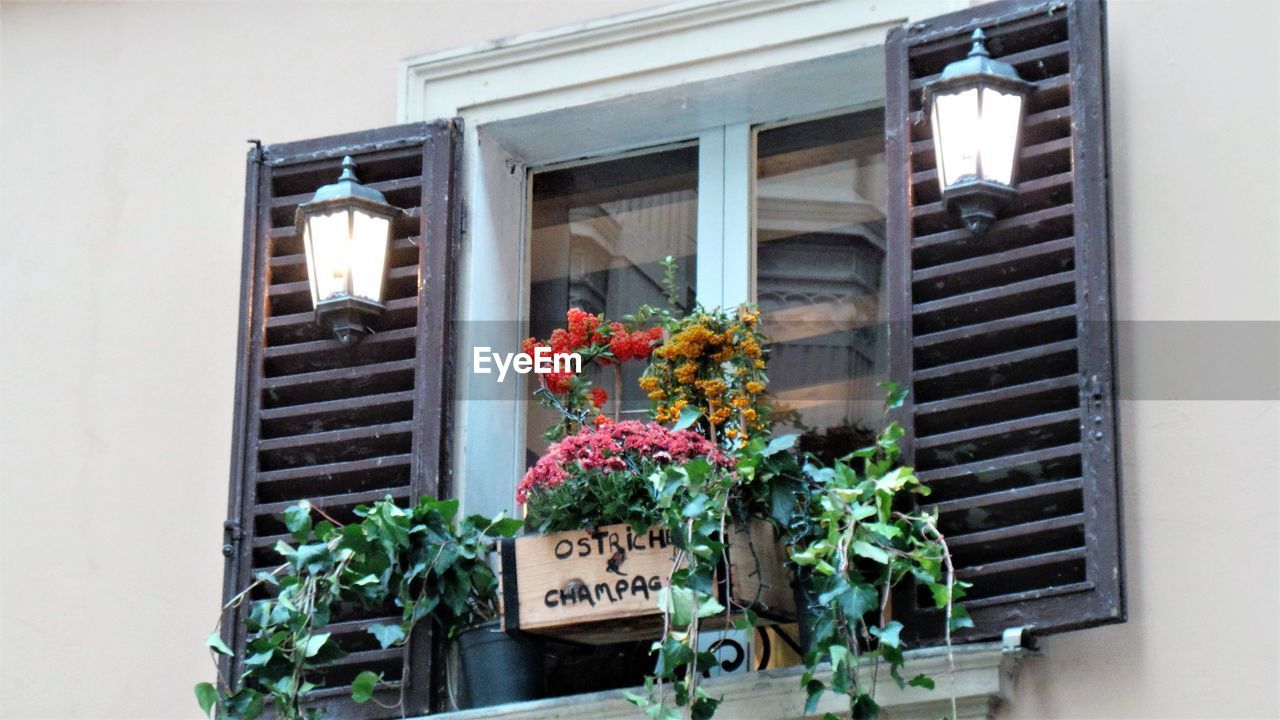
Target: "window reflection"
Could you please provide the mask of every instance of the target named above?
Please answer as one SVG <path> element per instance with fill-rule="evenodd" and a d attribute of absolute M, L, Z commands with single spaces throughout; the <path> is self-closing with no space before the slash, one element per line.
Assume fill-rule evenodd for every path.
<path fill-rule="evenodd" d="M 876 384 L 887 377 L 887 348 L 882 297 L 885 242 L 886 185 L 883 110 L 877 109 L 763 130 L 757 136 L 756 217 L 756 291 L 766 334 L 771 338 L 770 386 L 780 430 L 802 430 L 804 448 L 830 458 L 864 445 L 880 422 L 882 391 Z"/>
<path fill-rule="evenodd" d="M 664 306 L 662 259 L 670 255 L 678 261 L 677 284 L 683 308 L 691 308 L 695 297 L 697 204 L 697 147 L 688 146 L 533 174 L 532 180 L 530 332 L 543 339 L 556 328 L 564 326 L 567 309 L 574 307 L 615 320 L 634 312 L 642 305 Z M 623 365 L 622 416 L 647 413 L 649 401 L 637 384 L 642 369 L 637 362 Z M 555 421 L 550 412 L 531 401 L 527 434 L 530 463 L 546 448 L 541 433 Z M 595 366 L 593 381 L 610 392 L 610 413 L 615 399 L 612 371 Z"/>

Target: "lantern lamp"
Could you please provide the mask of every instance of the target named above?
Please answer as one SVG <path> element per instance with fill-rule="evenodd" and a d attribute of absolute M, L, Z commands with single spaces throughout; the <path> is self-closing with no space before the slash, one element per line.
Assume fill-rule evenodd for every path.
<path fill-rule="evenodd" d="M 939 77 L 924 87 L 924 105 L 930 114 L 938 178 L 944 206 L 957 215 L 974 235 L 984 234 L 1015 192 L 1014 176 L 1023 114 L 1027 98 L 1034 86 L 1021 78 L 1013 65 L 990 58 L 984 32 L 980 28 L 973 31 L 971 48 L 966 58 L 948 64 Z"/>
<path fill-rule="evenodd" d="M 355 174 L 356 163 L 348 156 L 343 158 L 341 175 L 336 182 L 319 188 L 310 200 L 298 206 L 295 215 L 296 230 L 303 240 L 311 294 L 317 322 L 330 330 L 342 345 L 352 347 L 371 331 L 371 325 L 383 311 L 382 296 L 393 221 L 403 211 L 387 202 L 382 193 L 359 182 Z"/>

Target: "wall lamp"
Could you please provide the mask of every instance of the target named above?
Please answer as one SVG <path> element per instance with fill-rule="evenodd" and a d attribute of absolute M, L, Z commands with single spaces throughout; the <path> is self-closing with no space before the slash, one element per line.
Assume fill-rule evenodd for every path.
<path fill-rule="evenodd" d="M 981 28 L 973 32 L 971 49 L 966 58 L 948 64 L 938 78 L 923 88 L 924 106 L 930 114 L 938 177 L 944 206 L 957 215 L 973 235 L 984 234 L 1015 193 L 1014 178 L 1025 100 L 1035 86 L 1021 79 L 1013 65 L 990 58 Z"/>
<path fill-rule="evenodd" d="M 328 328 L 343 346 L 352 347 L 372 331 L 371 326 L 384 310 L 382 299 L 393 220 L 404 211 L 387 202 L 382 193 L 359 182 L 355 174 L 356 163 L 348 156 L 343 158 L 341 175 L 336 182 L 319 188 L 310 200 L 298 206 L 295 215 L 296 230 L 303 239 L 311 293 L 317 323 Z"/>

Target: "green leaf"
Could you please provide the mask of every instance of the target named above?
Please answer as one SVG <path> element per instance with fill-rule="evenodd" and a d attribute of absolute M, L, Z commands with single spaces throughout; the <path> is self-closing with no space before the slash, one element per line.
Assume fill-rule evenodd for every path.
<path fill-rule="evenodd" d="M 682 513 L 685 518 L 692 518 L 700 516 L 706 512 L 708 501 L 708 496 L 704 493 L 700 493 L 690 501 L 684 508 Z"/>
<path fill-rule="evenodd" d="M 200 707 L 207 717 L 211 717 L 211 710 L 215 705 L 219 697 L 218 692 L 212 684 L 207 682 L 203 682 L 195 685 L 194 690 L 197 701 Z"/>
<path fill-rule="evenodd" d="M 524 523 L 521 519 L 515 518 L 505 518 L 493 522 L 490 527 L 487 534 L 493 536 L 507 538 L 514 537 L 522 528 Z"/>
<path fill-rule="evenodd" d="M 690 406 L 686 406 L 682 410 L 676 423 L 673 427 L 674 430 L 682 430 L 687 429 L 693 425 L 702 415 L 701 411 L 694 407 Z"/>
<path fill-rule="evenodd" d="M 372 698 L 374 689 L 381 680 L 381 676 L 369 671 L 363 671 L 356 676 L 352 683 L 352 700 L 357 703 L 362 703 L 366 702 Z"/>
<path fill-rule="evenodd" d="M 379 623 L 373 623 L 366 630 L 378 640 L 383 650 L 399 642 L 403 641 L 406 637 L 403 629 L 398 625 L 386 625 Z"/>
<path fill-rule="evenodd" d="M 967 610 L 962 605 L 953 605 L 951 613 L 950 627 L 952 631 L 975 626 Z"/>
<path fill-rule="evenodd" d="M 889 556 L 887 552 L 882 549 L 864 541 L 856 540 L 852 544 L 852 550 L 856 555 L 867 558 L 882 564 L 889 564 Z"/>
<path fill-rule="evenodd" d="M 866 692 L 858 695 L 852 706 L 850 716 L 851 720 L 875 720 L 878 716 L 880 707 Z"/>
<path fill-rule="evenodd" d="M 825 684 L 821 680 L 813 679 L 806 684 L 805 688 L 807 695 L 804 714 L 809 715 L 816 713 L 818 703 L 826 688 Z"/>
<path fill-rule="evenodd" d="M 900 647 L 900 633 L 904 626 L 897 620 L 888 622 L 883 628 L 873 626 L 869 629 L 871 634 L 879 639 L 881 643 L 896 648 Z"/>
<path fill-rule="evenodd" d="M 935 683 L 933 679 L 923 674 L 919 674 L 906 683 L 911 686 L 920 687 L 930 690 L 935 689 Z"/>
<path fill-rule="evenodd" d="M 763 455 L 767 457 L 771 456 L 794 447 L 799 438 L 798 434 L 793 433 L 776 437 L 771 440 L 763 451 Z"/>
<path fill-rule="evenodd" d="M 830 646 L 829 651 L 831 659 L 831 663 L 833 671 L 838 673 L 841 664 L 847 664 L 850 656 L 850 652 L 846 646 L 838 644 Z"/>
<path fill-rule="evenodd" d="M 887 392 L 885 404 L 886 409 L 895 409 L 901 407 L 910 390 L 897 382 L 884 381 L 878 385 Z"/>
<path fill-rule="evenodd" d="M 206 640 L 206 645 L 207 645 L 223 655 L 232 656 L 233 654 L 231 650 L 217 633 L 211 633 Z"/>
<path fill-rule="evenodd" d="M 329 639 L 331 635 L 330 633 L 321 633 L 313 635 L 307 639 L 305 647 L 304 656 L 309 658 L 315 656 Z"/>
<path fill-rule="evenodd" d="M 296 505 L 287 508 L 284 512 L 284 523 L 296 542 L 304 542 L 311 534 L 312 526 L 310 501 L 302 500 Z"/>

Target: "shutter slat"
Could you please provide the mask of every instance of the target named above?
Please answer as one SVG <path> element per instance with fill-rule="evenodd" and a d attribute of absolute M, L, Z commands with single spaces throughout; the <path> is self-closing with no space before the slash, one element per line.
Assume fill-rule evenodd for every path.
<path fill-rule="evenodd" d="M 977 627 L 957 634 L 964 639 L 994 638 L 1013 625 L 1032 625 L 1042 633 L 1123 620 L 1114 442 L 1114 406 L 1110 357 L 1108 220 L 1102 12 L 1099 0 L 996 0 L 891 31 L 886 46 L 886 162 L 890 175 L 886 236 L 891 377 L 912 391 L 896 416 L 905 432 L 904 458 L 933 492 L 923 503 L 938 510 L 940 531 L 950 539 L 958 574 L 974 583 L 965 600 Z M 992 56 L 1014 65 L 1034 89 L 1027 100 L 1015 170 L 1016 194 L 984 234 L 974 236 L 941 202 L 930 119 L 922 107 L 922 88 L 968 51 L 974 28 L 985 31 Z M 917 640 L 942 638 L 942 619 L 914 589 L 904 589 L 894 603 Z"/>
<path fill-rule="evenodd" d="M 1056 564 L 1066 561 L 1086 558 L 1086 548 L 1080 547 L 1052 552 L 971 566 L 957 570 L 957 576 L 962 579 L 977 582 L 977 578 L 992 575 L 1013 572 L 1024 572 L 1033 569 Z"/>
<path fill-rule="evenodd" d="M 347 461 L 334 463 L 310 465 L 302 467 L 260 472 L 258 481 L 260 486 L 291 480 L 338 476 L 346 474 L 367 473 L 371 470 L 402 467 L 407 469 L 412 459 L 409 454 L 385 456 L 354 461 Z"/>
<path fill-rule="evenodd" d="M 1074 238 L 1069 237 L 989 255 L 981 256 L 914 271 L 912 275 L 914 297 L 927 301 L 991 286 L 1002 281 L 1014 281 L 1027 277 L 1051 274 L 1054 270 L 1073 269 Z"/>
<path fill-rule="evenodd" d="M 989 508 L 1012 502 L 1020 502 L 1030 499 L 1080 490 L 1082 486 L 1081 478 L 1070 478 L 1029 486 L 1020 486 L 1016 488 L 935 503 L 929 506 L 943 515 L 978 508 Z"/>
<path fill-rule="evenodd" d="M 400 502 L 408 498 L 409 492 L 407 487 L 381 489 L 352 493 L 344 493 L 308 498 L 313 506 L 326 510 L 376 502 L 387 496 L 391 496 Z M 289 500 L 258 505 L 255 509 L 257 515 L 276 515 L 296 504 L 298 500 Z"/>
<path fill-rule="evenodd" d="M 917 418 L 924 415 L 955 411 L 992 402 L 1003 401 L 1056 389 L 1076 387 L 1076 380 L 1072 377 L 1050 378 L 1013 386 L 959 396 L 945 400 L 918 404 L 916 408 Z"/>
<path fill-rule="evenodd" d="M 969 545 L 1023 537 L 1057 529 L 1081 526 L 1084 520 L 1083 513 L 1069 515 L 1030 522 L 1010 525 L 990 530 L 960 534 L 949 534 L 948 543 L 953 550 L 962 549 Z"/>
<path fill-rule="evenodd" d="M 1030 326 L 1056 320 L 1076 317 L 1077 309 L 1074 304 L 974 324 L 930 333 L 918 336 L 915 341 L 916 348 L 925 348 L 954 341 L 971 339 L 975 336 L 1013 330 L 1022 330 Z"/>
<path fill-rule="evenodd" d="M 938 264 L 1020 247 L 1038 242 L 1069 236 L 1075 207 L 1070 203 L 1058 206 L 1016 216 L 998 218 L 986 234 L 980 237 L 975 236 L 967 230 L 954 228 L 918 235 L 912 242 L 914 268 L 924 268 Z"/>
<path fill-rule="evenodd" d="M 925 437 L 918 438 L 916 444 L 917 450 L 942 446 L 1012 433 L 1072 421 L 1078 421 L 1080 410 L 1074 409 L 1013 420 Z"/>
<path fill-rule="evenodd" d="M 268 341 L 273 347 L 290 343 L 314 341 L 331 337 L 315 323 L 314 312 L 309 309 L 304 312 L 299 312 L 271 317 L 266 322 Z M 400 327 L 412 326 L 416 322 L 417 296 L 393 299 L 384 303 L 385 309 L 376 326 L 378 330 L 383 331 Z"/>
<path fill-rule="evenodd" d="M 918 471 L 918 478 L 931 486 L 961 478 L 985 473 L 1004 472 L 1016 467 L 1043 463 L 1063 458 L 1078 456 L 1081 449 L 1078 443 L 1040 449 L 1019 454 L 961 464 L 957 464 L 935 469 Z"/>

